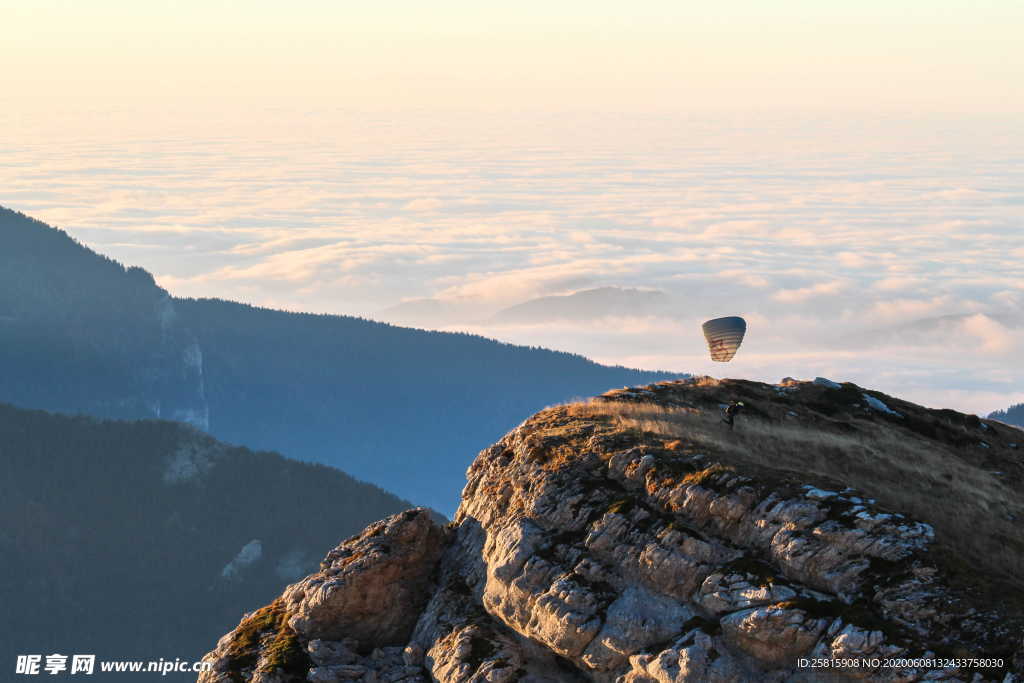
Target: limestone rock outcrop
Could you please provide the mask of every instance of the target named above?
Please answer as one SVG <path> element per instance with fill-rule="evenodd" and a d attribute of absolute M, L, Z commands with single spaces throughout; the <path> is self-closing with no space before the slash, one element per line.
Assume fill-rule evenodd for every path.
<path fill-rule="evenodd" d="M 589 403 L 553 407 L 536 415 L 479 455 L 470 468 L 457 517 L 443 529 L 423 510 L 413 510 L 379 522 L 329 553 L 318 572 L 287 588 L 274 604 L 247 616 L 207 657 L 214 670 L 200 675 L 200 683 L 312 681 L 440 681 L 444 683 L 585 681 L 633 683 L 719 681 L 1024 681 L 1024 618 L 1014 577 L 999 577 L 993 558 L 972 558 L 979 580 L 959 573 L 949 550 L 981 541 L 959 538 L 941 548 L 942 530 L 955 528 L 941 513 L 927 522 L 873 498 L 860 467 L 887 455 L 876 449 L 882 437 L 954 449 L 950 469 L 973 482 L 970 458 L 990 457 L 1020 434 L 994 434 L 1009 428 L 950 418 L 885 396 L 892 413 L 872 409 L 859 386 L 792 381 L 773 386 L 703 378 L 611 392 Z M 718 422 L 717 405 L 738 395 L 755 407 L 731 431 Z M 968 449 L 974 427 L 987 433 L 985 456 Z M 1020 483 L 1024 469 L 1003 461 L 1004 478 Z M 906 482 L 908 509 L 929 511 Z M 1008 600 L 991 599 L 992 587 L 1011 592 Z M 949 446 L 945 423 L 961 441 Z M 1018 499 L 998 489 L 1009 505 Z"/>

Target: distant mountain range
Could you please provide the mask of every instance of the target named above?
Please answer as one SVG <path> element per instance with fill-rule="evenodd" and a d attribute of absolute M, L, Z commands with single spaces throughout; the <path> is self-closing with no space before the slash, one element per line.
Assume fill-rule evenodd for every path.
<path fill-rule="evenodd" d="M 316 569 L 323 547 L 334 545 L 378 517 L 407 509 L 410 503 L 328 467 L 291 461 L 275 454 L 228 446 L 182 423 L 152 420 L 124 422 L 57 415 L 0 404 L 0 556 L 5 564 L 0 575 L 0 611 L 6 624 L 0 643 L 0 660 L 7 669 L 18 654 L 95 653 L 98 659 L 199 659 L 211 640 L 235 624 L 249 606 L 269 600 L 283 584 Z"/>
<path fill-rule="evenodd" d="M 662 291 L 614 287 L 601 287 L 581 291 L 566 295 L 541 297 L 500 310 L 492 318 L 492 322 L 530 324 L 557 321 L 571 321 L 594 320 L 606 317 L 622 317 L 669 313 L 670 297 Z"/>
<path fill-rule="evenodd" d="M 21 406 L 115 418 L 162 418 L 185 421 L 227 441 L 335 466 L 418 503 L 449 514 L 473 455 L 500 434 L 544 406 L 620 386 L 649 382 L 680 375 L 598 365 L 578 355 L 505 344 L 479 336 L 408 329 L 354 317 L 290 313 L 219 300 L 171 298 L 144 269 L 125 266 L 89 250 L 61 231 L 13 211 L 0 208 L 0 399 Z"/>
<path fill-rule="evenodd" d="M 654 315 L 673 317 L 672 298 L 663 291 L 611 286 L 580 290 L 567 294 L 538 297 L 495 311 L 485 310 L 481 305 L 427 298 L 407 301 L 379 312 L 377 318 L 397 324 L 437 328 L 459 323 L 508 325 L 592 321 L 610 317 L 624 317 Z"/>
<path fill-rule="evenodd" d="M 372 318 L 397 325 L 431 329 L 438 329 L 452 324 L 471 323 L 486 318 L 487 313 L 478 306 L 430 298 L 419 298 L 400 303 L 377 312 Z"/>
<path fill-rule="evenodd" d="M 908 344 L 934 340 L 957 332 L 974 317 L 981 315 L 1005 328 L 1014 329 L 1024 326 L 1024 317 L 1014 311 L 1005 311 L 1001 313 L 986 314 L 970 313 L 960 313 L 914 319 L 901 323 L 867 329 L 856 333 L 847 333 L 834 339 L 833 343 L 842 347 L 873 345 L 894 343 L 899 344 Z"/>

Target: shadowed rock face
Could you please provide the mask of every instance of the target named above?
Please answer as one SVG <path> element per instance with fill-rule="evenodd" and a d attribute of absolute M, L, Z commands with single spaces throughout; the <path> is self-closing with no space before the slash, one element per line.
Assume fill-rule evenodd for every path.
<path fill-rule="evenodd" d="M 955 433 L 966 450 L 975 429 L 986 437 L 985 457 L 1001 457 L 1002 440 L 1019 438 L 973 417 L 925 409 L 876 394 L 888 410 L 875 409 L 858 387 L 789 381 L 781 386 L 705 379 L 610 392 L 592 402 L 546 409 L 481 453 L 470 468 L 458 514 L 449 528 L 441 528 L 419 509 L 377 523 L 329 553 L 321 571 L 287 588 L 277 602 L 245 618 L 207 657 L 215 669 L 200 676 L 201 683 L 236 681 L 587 681 L 635 683 L 697 681 L 826 681 L 821 671 L 798 667 L 800 658 L 859 660 L 857 668 L 829 669 L 828 680 L 915 681 L 924 680 L 1021 681 L 1024 662 L 1020 598 L 993 601 L 981 584 L 963 580 L 936 546 L 943 541 L 936 529 L 837 481 L 832 486 L 811 466 L 799 473 L 774 453 L 767 438 L 794 438 L 779 421 L 796 421 L 802 434 L 891 429 L 905 439 L 928 438 L 937 450 Z M 736 425 L 761 440 L 751 442 L 717 424 L 718 403 L 740 397 L 752 406 Z M 916 666 L 878 666 L 875 659 L 946 659 Z M 730 455 L 757 442 L 766 455 L 761 462 Z M 660 424 L 635 420 L 653 407 L 663 411 Z M 994 659 L 997 663 L 950 663 L 952 658 Z"/>
<path fill-rule="evenodd" d="M 362 642 L 405 644 L 417 619 L 417 610 L 425 602 L 434 568 L 443 547 L 443 531 L 434 524 L 426 510 L 418 509 L 397 515 L 369 527 L 355 542 L 343 545 L 331 552 L 322 563 L 322 570 L 289 587 L 283 598 L 289 618 L 288 623 L 303 640 L 353 638 Z"/>

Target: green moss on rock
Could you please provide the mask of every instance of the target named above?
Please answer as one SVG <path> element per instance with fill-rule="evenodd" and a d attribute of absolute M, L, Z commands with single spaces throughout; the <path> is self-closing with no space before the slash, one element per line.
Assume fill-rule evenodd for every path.
<path fill-rule="evenodd" d="M 232 673 L 248 670 L 264 672 L 279 671 L 298 680 L 304 680 L 310 666 L 310 660 L 303 649 L 296 633 L 288 624 L 289 615 L 286 610 L 281 598 L 251 614 L 240 623 L 235 632 L 235 636 L 226 651 Z"/>

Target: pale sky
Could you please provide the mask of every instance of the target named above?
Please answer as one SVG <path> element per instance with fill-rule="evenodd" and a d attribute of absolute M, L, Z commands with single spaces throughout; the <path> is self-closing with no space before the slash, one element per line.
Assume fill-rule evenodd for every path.
<path fill-rule="evenodd" d="M 204 0 L 7 0 L 0 8 L 3 99 L 63 100 L 91 103 L 155 98 L 193 104 L 236 98 L 266 101 L 282 98 L 360 107 L 596 107 L 616 110 L 758 108 L 928 109 L 946 111 L 1024 111 L 1024 4 L 1016 0 L 817 0 L 525 1 L 501 3 L 464 0 L 352 2 L 332 0 L 246 1 Z"/>
<path fill-rule="evenodd" d="M 388 318 L 388 308 L 422 298 L 452 308 L 429 326 L 581 353 L 604 363 L 775 380 L 787 375 L 848 380 L 935 406 L 986 413 L 1024 398 L 1024 33 L 1024 3 L 1016 0 L 640 2 L 284 2 L 9 0 L 0 6 L 0 203 L 62 228 L 100 253 L 149 270 L 173 295 L 221 297 L 281 308 Z M 494 322 L 496 311 L 529 299 L 603 286 L 654 288 L 672 298 L 672 309 L 623 318 L 538 325 Z M 750 320 L 749 340 L 729 367 L 709 363 L 698 326 L 703 318 L 738 313 Z"/>

